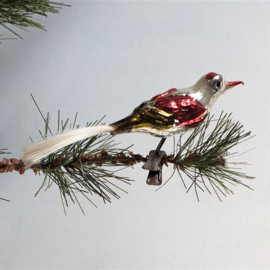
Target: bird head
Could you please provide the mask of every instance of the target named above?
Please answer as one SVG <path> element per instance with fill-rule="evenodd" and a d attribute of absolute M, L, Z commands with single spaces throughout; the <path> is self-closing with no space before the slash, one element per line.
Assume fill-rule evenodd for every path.
<path fill-rule="evenodd" d="M 215 102 L 219 96 L 227 92 L 234 87 L 239 84 L 245 84 L 241 81 L 236 81 L 228 82 L 220 75 L 216 73 L 212 72 L 210 72 L 202 77 L 195 85 L 195 92 L 200 93 L 201 99 L 200 97 L 200 102 L 206 107 L 210 110 Z"/>
<path fill-rule="evenodd" d="M 239 84 L 245 84 L 241 81 L 238 81 L 228 82 L 220 75 L 216 73 L 212 72 L 211 72 L 206 75 L 205 76 L 206 83 L 207 83 L 211 90 L 213 95 L 219 94 L 217 95 L 223 94 L 234 87 Z"/>

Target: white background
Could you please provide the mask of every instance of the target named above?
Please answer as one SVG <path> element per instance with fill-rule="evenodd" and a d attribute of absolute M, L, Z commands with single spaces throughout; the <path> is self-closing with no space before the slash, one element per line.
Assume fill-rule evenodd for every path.
<path fill-rule="evenodd" d="M 121 2 L 64 1 L 73 7 L 63 9 L 59 15 L 50 15 L 41 21 L 48 32 L 32 29 L 28 32 L 16 30 L 25 40 L 2 41 L 0 45 L 1 118 L 0 125 L 0 148 L 8 147 L 12 153 L 9 157 L 22 157 L 22 146 L 29 143 L 29 135 L 39 141 L 38 129 L 43 130 L 44 124 L 30 96 L 32 92 L 44 114 L 52 113 L 52 129 L 56 130 L 57 109 L 61 110 L 63 118 L 72 117 L 79 111 L 78 121 L 82 126 L 88 121 L 99 119 L 105 114 L 107 123 L 112 123 L 130 114 L 134 107 L 155 95 L 173 87 L 180 88 L 192 85 L 204 74 L 213 71 L 223 75 L 228 81 L 243 80 L 246 86 L 238 86 L 217 101 L 212 112 L 217 116 L 223 110 L 242 123 L 246 131 L 251 130 L 256 137 L 234 148 L 240 153 L 256 147 L 253 151 L 234 159 L 234 161 L 247 161 L 250 165 L 242 168 L 249 175 L 255 176 L 256 180 L 245 180 L 254 190 L 239 186 L 233 187 L 234 195 L 229 195 L 220 202 L 214 194 L 200 193 L 200 203 L 196 198 L 194 191 L 186 192 L 179 177 L 175 175 L 162 190 L 155 192 L 155 187 L 145 185 L 147 171 L 142 170 L 140 164 L 121 172 L 136 181 L 130 186 L 123 186 L 129 194 L 119 192 L 121 199 L 105 205 L 99 197 L 92 197 L 98 208 L 94 208 L 86 199 L 80 198 L 85 214 L 84 216 L 78 206 L 70 203 L 65 217 L 57 185 L 33 198 L 43 180 L 42 176 L 36 176 L 30 171 L 21 176 L 16 172 L 0 176 L 0 196 L 12 201 L 0 201 L 0 269 L 263 269 L 270 268 L 269 245 L 270 182 L 269 175 L 269 116 L 270 2 L 143 2 L 139 1 Z M 160 139 L 144 134 L 126 134 L 114 138 L 124 148 L 134 143 L 133 152 L 145 154 L 156 147 Z M 172 152 L 173 139 L 168 139 L 164 149 Z M 164 167 L 164 179 L 168 178 L 173 169 Z M 0 33 L 5 33 L 5 37 L 12 37 L 10 33 L 1 28 Z"/>

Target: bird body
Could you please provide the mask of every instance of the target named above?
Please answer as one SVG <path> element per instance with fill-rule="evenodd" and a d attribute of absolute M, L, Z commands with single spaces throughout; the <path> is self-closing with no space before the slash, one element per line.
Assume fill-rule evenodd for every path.
<path fill-rule="evenodd" d="M 148 133 L 157 137 L 167 137 L 182 132 L 186 131 L 200 124 L 205 118 L 210 111 L 217 98 L 226 91 L 236 85 L 243 82 L 233 82 L 227 83 L 220 74 L 211 72 L 204 76 L 194 85 L 190 87 L 179 89 L 173 88 L 161 94 L 155 96 L 150 100 L 144 102 L 133 111 L 131 115 L 110 125 L 116 129 L 110 133 L 114 135 L 129 132 L 137 132 Z"/>
<path fill-rule="evenodd" d="M 176 93 L 180 91 L 176 89 L 172 89 L 164 93 L 165 97 L 161 95 L 153 98 L 149 101 L 144 102 L 133 111 L 131 115 L 110 125 L 116 129 L 110 133 L 113 135 L 131 132 L 137 132 L 148 133 L 157 137 L 167 137 L 186 130 L 200 123 L 204 119 L 207 114 L 207 109 L 195 98 L 188 94 L 179 94 L 173 95 L 173 91 Z M 165 94 L 171 91 L 171 94 Z"/>
<path fill-rule="evenodd" d="M 68 145 L 83 139 L 100 134 L 109 132 L 113 135 L 132 132 L 139 132 L 146 133 L 158 137 L 167 137 L 182 132 L 186 131 L 200 124 L 205 118 L 211 109 L 213 105 L 219 96 L 238 84 L 243 83 L 240 81 L 230 82 L 226 82 L 222 76 L 216 73 L 211 72 L 200 78 L 195 85 L 186 88 L 180 89 L 173 88 L 161 94 L 155 96 L 151 99 L 142 103 L 127 117 L 108 126 L 92 127 L 88 127 L 70 131 L 28 146 L 24 150 L 24 155 L 23 159 L 26 164 L 33 164 L 51 153 Z"/>

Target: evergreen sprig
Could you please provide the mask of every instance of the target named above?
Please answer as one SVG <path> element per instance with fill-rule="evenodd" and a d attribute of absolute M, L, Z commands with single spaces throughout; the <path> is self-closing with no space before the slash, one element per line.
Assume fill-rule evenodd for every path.
<path fill-rule="evenodd" d="M 118 171 L 109 170 L 110 166 L 120 166 L 121 169 L 129 167 L 141 162 L 146 162 L 148 158 L 139 154 L 135 155 L 129 149 L 129 147 L 125 149 L 117 148 L 113 140 L 113 136 L 103 134 L 87 138 L 70 145 L 59 150 L 42 159 L 39 163 L 35 164 L 30 167 L 26 167 L 22 160 L 4 158 L 0 163 L 0 173 L 11 172 L 14 170 L 22 174 L 28 169 L 33 170 L 36 175 L 42 173 L 44 174 L 44 179 L 42 184 L 36 195 L 44 188 L 47 190 L 54 183 L 58 186 L 64 208 L 68 205 L 69 198 L 72 202 L 76 202 L 80 205 L 76 194 L 81 194 L 94 204 L 90 199 L 91 195 L 95 194 L 102 198 L 104 202 L 111 202 L 111 197 L 120 198 L 114 189 L 124 190 L 117 185 L 120 183 L 130 184 L 131 180 L 129 178 L 120 176 L 115 173 Z M 222 113 L 217 121 L 213 120 L 213 116 L 208 116 L 203 123 L 196 128 L 186 140 L 182 143 L 185 134 L 181 134 L 174 153 L 163 158 L 162 162 L 166 165 L 172 164 L 174 167 L 172 175 L 177 171 L 187 192 L 193 187 L 199 201 L 198 189 L 202 191 L 206 190 L 211 194 L 211 188 L 220 200 L 220 194 L 225 195 L 233 192 L 228 186 L 229 184 L 236 185 L 240 184 L 249 188 L 241 179 L 253 179 L 253 177 L 248 176 L 231 167 L 235 164 L 247 164 L 242 162 L 235 162 L 231 163 L 226 161 L 237 153 L 230 153 L 232 148 L 250 138 L 251 132 L 245 132 L 242 125 L 232 119 L 231 114 L 227 115 Z M 77 128 L 76 123 L 77 113 L 73 123 L 68 124 L 70 120 L 60 121 L 60 110 L 58 116 L 58 124 L 57 133 L 64 132 L 68 125 L 70 129 Z M 50 118 L 48 113 L 46 119 L 39 110 L 42 117 L 45 123 L 45 131 L 40 133 L 43 139 L 48 137 L 49 133 L 53 134 L 49 126 Z M 100 125 L 103 119 L 92 123 L 87 123 L 86 127 Z M 186 178 L 191 181 L 189 187 L 186 186 L 185 181 Z M 211 128 L 211 123 L 215 123 L 215 127 Z M 170 177 L 163 186 L 172 178 Z M 186 177 L 182 177 L 184 173 Z"/>
<path fill-rule="evenodd" d="M 5 148 L 1 148 L 3 149 L 0 149 L 0 154 L 12 154 L 9 152 L 5 152 L 9 149 Z"/>
<path fill-rule="evenodd" d="M 44 180 L 39 190 L 36 194 L 37 195 L 42 188 L 46 187 L 46 190 L 53 182 L 58 186 L 63 204 L 64 208 L 68 205 L 68 197 L 73 203 L 77 202 L 82 210 L 76 195 L 79 193 L 85 197 L 95 206 L 96 206 L 90 199 L 91 195 L 95 194 L 102 198 L 104 202 L 111 202 L 111 195 L 119 200 L 120 196 L 112 188 L 116 188 L 126 193 L 128 193 L 118 186 L 116 182 L 121 182 L 126 184 L 130 184 L 130 178 L 119 176 L 113 171 L 107 168 L 110 166 L 125 166 L 130 165 L 131 159 L 128 165 L 126 158 L 131 152 L 127 149 L 118 149 L 112 139 L 113 136 L 102 134 L 96 135 L 70 145 L 59 150 L 42 159 L 39 163 L 30 167 L 36 172 L 41 172 L 45 175 Z M 60 110 L 58 116 L 58 129 L 57 133 L 64 132 L 68 125 L 69 119 L 64 122 L 60 120 Z M 51 131 L 49 125 L 50 116 L 48 114 L 45 120 L 45 130 L 44 134 L 40 131 L 41 136 L 45 139 Z M 86 126 L 94 126 L 102 124 L 102 119 L 93 123 L 87 123 Z M 74 129 L 76 125 L 77 113 L 73 124 L 70 123 L 70 129 Z"/>
<path fill-rule="evenodd" d="M 44 16 L 47 17 L 47 13 L 59 13 L 60 8 L 63 6 L 69 6 L 62 3 L 45 0 L 2 0 L 0 3 L 0 24 L 7 29 L 13 33 L 17 36 L 21 38 L 16 32 L 11 29 L 8 25 L 10 25 L 26 30 L 27 27 L 35 27 L 44 30 L 44 27 L 39 23 L 38 23 L 34 17 L 36 15 Z"/>
<path fill-rule="evenodd" d="M 230 166 L 238 164 L 247 164 L 244 162 L 239 162 L 231 163 L 227 162 L 227 159 L 233 157 L 234 153 L 229 152 L 232 148 L 250 138 L 251 132 L 245 132 L 242 125 L 232 119 L 231 114 L 221 114 L 213 130 L 209 132 L 209 127 L 213 120 L 213 116 L 209 115 L 202 124 L 195 129 L 186 141 L 182 145 L 181 143 L 184 134 L 181 134 L 177 145 L 177 153 L 173 159 L 169 161 L 175 165 L 174 172 L 177 171 L 186 189 L 187 188 L 181 174 L 183 173 L 191 180 L 191 184 L 188 188 L 187 193 L 193 186 L 195 190 L 198 201 L 199 199 L 197 189 L 204 191 L 205 188 L 211 195 L 210 190 L 206 183 L 207 181 L 220 200 L 221 200 L 218 193 L 225 195 L 234 192 L 228 187 L 227 183 L 233 185 L 240 184 L 246 187 L 251 188 L 243 183 L 240 179 L 253 179 L 254 177 L 247 176 L 246 174 L 239 172 Z"/>

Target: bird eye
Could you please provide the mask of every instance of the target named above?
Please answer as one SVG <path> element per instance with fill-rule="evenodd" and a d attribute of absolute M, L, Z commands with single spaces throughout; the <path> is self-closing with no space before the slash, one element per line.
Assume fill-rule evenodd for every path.
<path fill-rule="evenodd" d="M 212 86 L 215 90 L 216 91 L 220 90 L 221 85 L 221 81 L 217 79 L 218 80 L 214 80 Z"/>
<path fill-rule="evenodd" d="M 211 80 L 209 80 L 210 84 L 210 86 L 214 92 L 218 92 L 222 87 L 223 83 L 223 80 L 221 76 L 216 76 Z"/>

